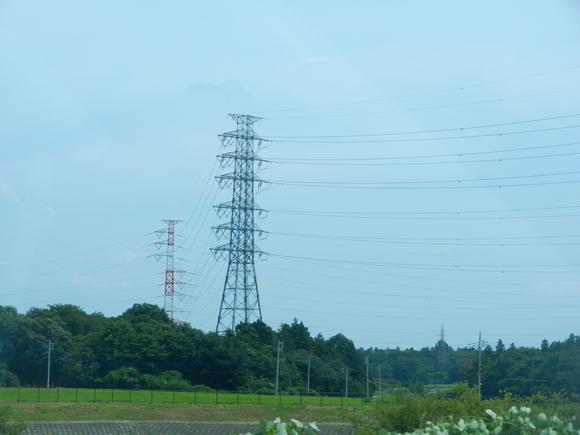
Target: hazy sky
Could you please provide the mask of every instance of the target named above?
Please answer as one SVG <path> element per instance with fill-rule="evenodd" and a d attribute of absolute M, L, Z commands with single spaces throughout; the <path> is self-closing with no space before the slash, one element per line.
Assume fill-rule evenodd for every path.
<path fill-rule="evenodd" d="M 264 321 L 275 328 L 296 318 L 327 338 L 341 331 L 359 347 L 401 348 L 434 346 L 443 325 L 447 342 L 454 348 L 476 342 L 480 331 L 485 341 L 530 346 L 580 333 L 580 3 L 572 0 L 532 1 L 250 1 L 56 1 L 0 0 L 0 137 L 3 153 L 0 163 L 0 305 L 13 305 L 21 312 L 55 303 L 68 303 L 115 317 L 135 303 L 163 304 L 164 260 L 155 262 L 157 231 L 164 229 L 163 219 L 179 219 L 175 266 L 188 272 L 177 317 L 206 332 L 215 329 L 227 263 L 214 260 L 209 248 L 221 244 L 210 228 L 220 222 L 212 206 L 230 200 L 231 191 L 220 191 L 214 177 L 224 172 L 215 157 L 223 151 L 217 134 L 236 129 L 229 112 L 263 117 L 254 130 L 271 143 L 259 155 L 273 163 L 259 175 L 272 184 L 255 199 L 270 214 L 258 223 L 270 236 L 257 245 L 270 256 L 256 265 Z"/>

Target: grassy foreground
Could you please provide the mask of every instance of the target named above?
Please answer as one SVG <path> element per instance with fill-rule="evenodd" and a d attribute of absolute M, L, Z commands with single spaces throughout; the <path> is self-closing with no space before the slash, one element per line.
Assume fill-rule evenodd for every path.
<path fill-rule="evenodd" d="M 274 419 L 279 416 L 284 420 L 294 418 L 304 422 L 331 423 L 337 423 L 348 422 L 347 415 L 349 408 L 339 407 L 264 405 L 205 404 L 194 404 L 140 403 L 11 403 L 12 415 L 16 420 L 27 422 L 40 421 L 222 421 L 257 422 L 261 419 Z"/>

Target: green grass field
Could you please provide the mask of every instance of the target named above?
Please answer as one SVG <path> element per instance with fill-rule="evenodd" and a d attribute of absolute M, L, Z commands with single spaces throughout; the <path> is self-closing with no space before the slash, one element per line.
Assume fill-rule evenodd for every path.
<path fill-rule="evenodd" d="M 194 421 L 257 422 L 261 419 L 273 420 L 278 417 L 285 421 L 294 418 L 304 422 L 331 423 L 348 423 L 350 414 L 356 410 L 367 409 L 359 406 L 354 407 L 340 406 L 296 406 L 278 405 L 214 404 L 152 403 L 109 403 L 101 402 L 69 403 L 44 402 L 38 403 L 30 402 L 10 403 L 12 415 L 16 420 L 27 422 L 38 421 Z"/>
<path fill-rule="evenodd" d="M 88 402 L 99 403 L 171 403 L 194 404 L 228 404 L 269 405 L 288 405 L 349 406 L 362 406 L 365 402 L 363 398 L 355 398 L 320 396 L 281 395 L 251 394 L 220 392 L 195 392 L 173 391 L 145 390 L 84 389 L 50 388 L 12 388 L 2 387 L 0 391 L 0 402 L 17 403 L 27 403 L 31 402 L 42 403 L 50 402 L 65 403 L 84 403 Z"/>

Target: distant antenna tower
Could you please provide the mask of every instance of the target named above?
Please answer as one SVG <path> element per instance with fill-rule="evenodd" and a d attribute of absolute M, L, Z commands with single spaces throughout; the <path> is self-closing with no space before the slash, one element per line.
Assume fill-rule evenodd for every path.
<path fill-rule="evenodd" d="M 254 143 L 257 142 L 255 149 L 260 150 L 263 141 L 253 130 L 253 124 L 261 119 L 253 116 L 230 114 L 237 124 L 237 130 L 219 135 L 223 147 L 235 147 L 234 151 L 219 155 L 218 159 L 222 167 L 233 167 L 233 172 L 221 175 L 216 177 L 220 188 L 233 188 L 232 201 L 213 206 L 220 218 L 226 217 L 230 220 L 213 228 L 219 238 L 229 237 L 229 243 L 211 249 L 218 260 L 228 258 L 228 265 L 216 328 L 216 332 L 223 333 L 228 330 L 233 330 L 238 323 L 256 321 L 262 318 L 254 261 L 256 256 L 260 257 L 264 254 L 254 243 L 255 234 L 261 237 L 267 234 L 255 224 L 255 216 L 265 217 L 266 211 L 260 208 L 254 201 L 255 195 L 264 183 L 255 173 L 268 163 L 259 157 L 254 150 Z"/>
<path fill-rule="evenodd" d="M 163 234 L 167 234 L 167 240 L 158 242 L 155 243 L 159 250 L 162 245 L 167 245 L 167 250 L 166 254 L 162 254 L 156 257 L 166 256 L 166 266 L 164 290 L 164 308 L 173 323 L 185 323 L 185 322 L 177 320 L 175 316 L 174 296 L 183 294 L 175 291 L 175 286 L 182 287 L 185 283 L 174 278 L 176 274 L 182 276 L 185 272 L 181 270 L 174 270 L 174 225 L 183 221 L 177 220 L 162 220 L 168 225 L 168 229 L 159 230 L 155 232 L 160 238 Z"/>
<path fill-rule="evenodd" d="M 437 367 L 436 369 L 437 373 L 442 374 L 445 376 L 447 375 L 447 344 L 445 341 L 444 327 L 442 325 L 440 333 L 440 339 L 437 345 Z"/>

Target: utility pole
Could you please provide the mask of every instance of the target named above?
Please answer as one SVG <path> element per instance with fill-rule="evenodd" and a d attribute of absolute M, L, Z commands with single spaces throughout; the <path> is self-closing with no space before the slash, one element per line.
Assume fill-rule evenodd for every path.
<path fill-rule="evenodd" d="M 216 328 L 216 332 L 224 334 L 227 330 L 234 330 L 237 323 L 250 322 L 262 319 L 254 261 L 256 256 L 261 257 L 264 253 L 254 244 L 255 233 L 260 237 L 266 234 L 255 223 L 255 216 L 262 217 L 267 213 L 254 202 L 255 195 L 265 182 L 255 174 L 267 162 L 259 157 L 254 150 L 254 142 L 257 142 L 257 151 L 262 145 L 263 140 L 253 130 L 253 124 L 261 119 L 253 116 L 229 114 L 237 122 L 237 130 L 219 135 L 223 147 L 233 146 L 236 150 L 217 156 L 222 167 L 233 167 L 233 172 L 215 177 L 221 188 L 233 188 L 232 200 L 214 207 L 219 217 L 227 217 L 229 221 L 212 228 L 219 238 L 228 238 L 230 242 L 211 249 L 217 259 L 228 259 L 227 270 Z"/>
<path fill-rule="evenodd" d="M 46 387 L 47 389 L 50 388 L 50 380 L 51 360 L 51 352 L 54 348 L 54 343 L 52 343 L 49 339 L 48 346 L 48 356 L 47 375 L 47 382 Z"/>
<path fill-rule="evenodd" d="M 478 393 L 481 398 L 481 374 L 482 370 L 481 359 L 482 346 L 481 335 L 481 331 L 479 334 L 479 342 L 478 349 L 479 353 L 478 372 Z"/>
<path fill-rule="evenodd" d="M 275 389 L 275 393 L 276 397 L 278 395 L 279 385 L 279 378 L 280 358 L 280 354 L 283 350 L 283 345 L 284 343 L 279 341 L 278 343 L 277 354 L 277 359 L 276 378 Z"/>
<path fill-rule="evenodd" d="M 307 360 L 308 365 L 307 376 L 307 392 L 311 391 L 310 390 L 310 370 L 311 360 L 309 357 Z"/>
<path fill-rule="evenodd" d="M 379 364 L 378 369 L 378 375 L 379 383 L 378 381 L 379 398 L 382 398 L 382 394 L 381 379 L 381 367 Z"/>
<path fill-rule="evenodd" d="M 369 395 L 369 358 L 367 357 L 365 358 L 366 370 L 366 396 L 368 399 Z"/>
<path fill-rule="evenodd" d="M 348 366 L 346 366 L 345 369 L 345 380 L 346 378 L 345 385 L 345 397 L 348 397 Z"/>

